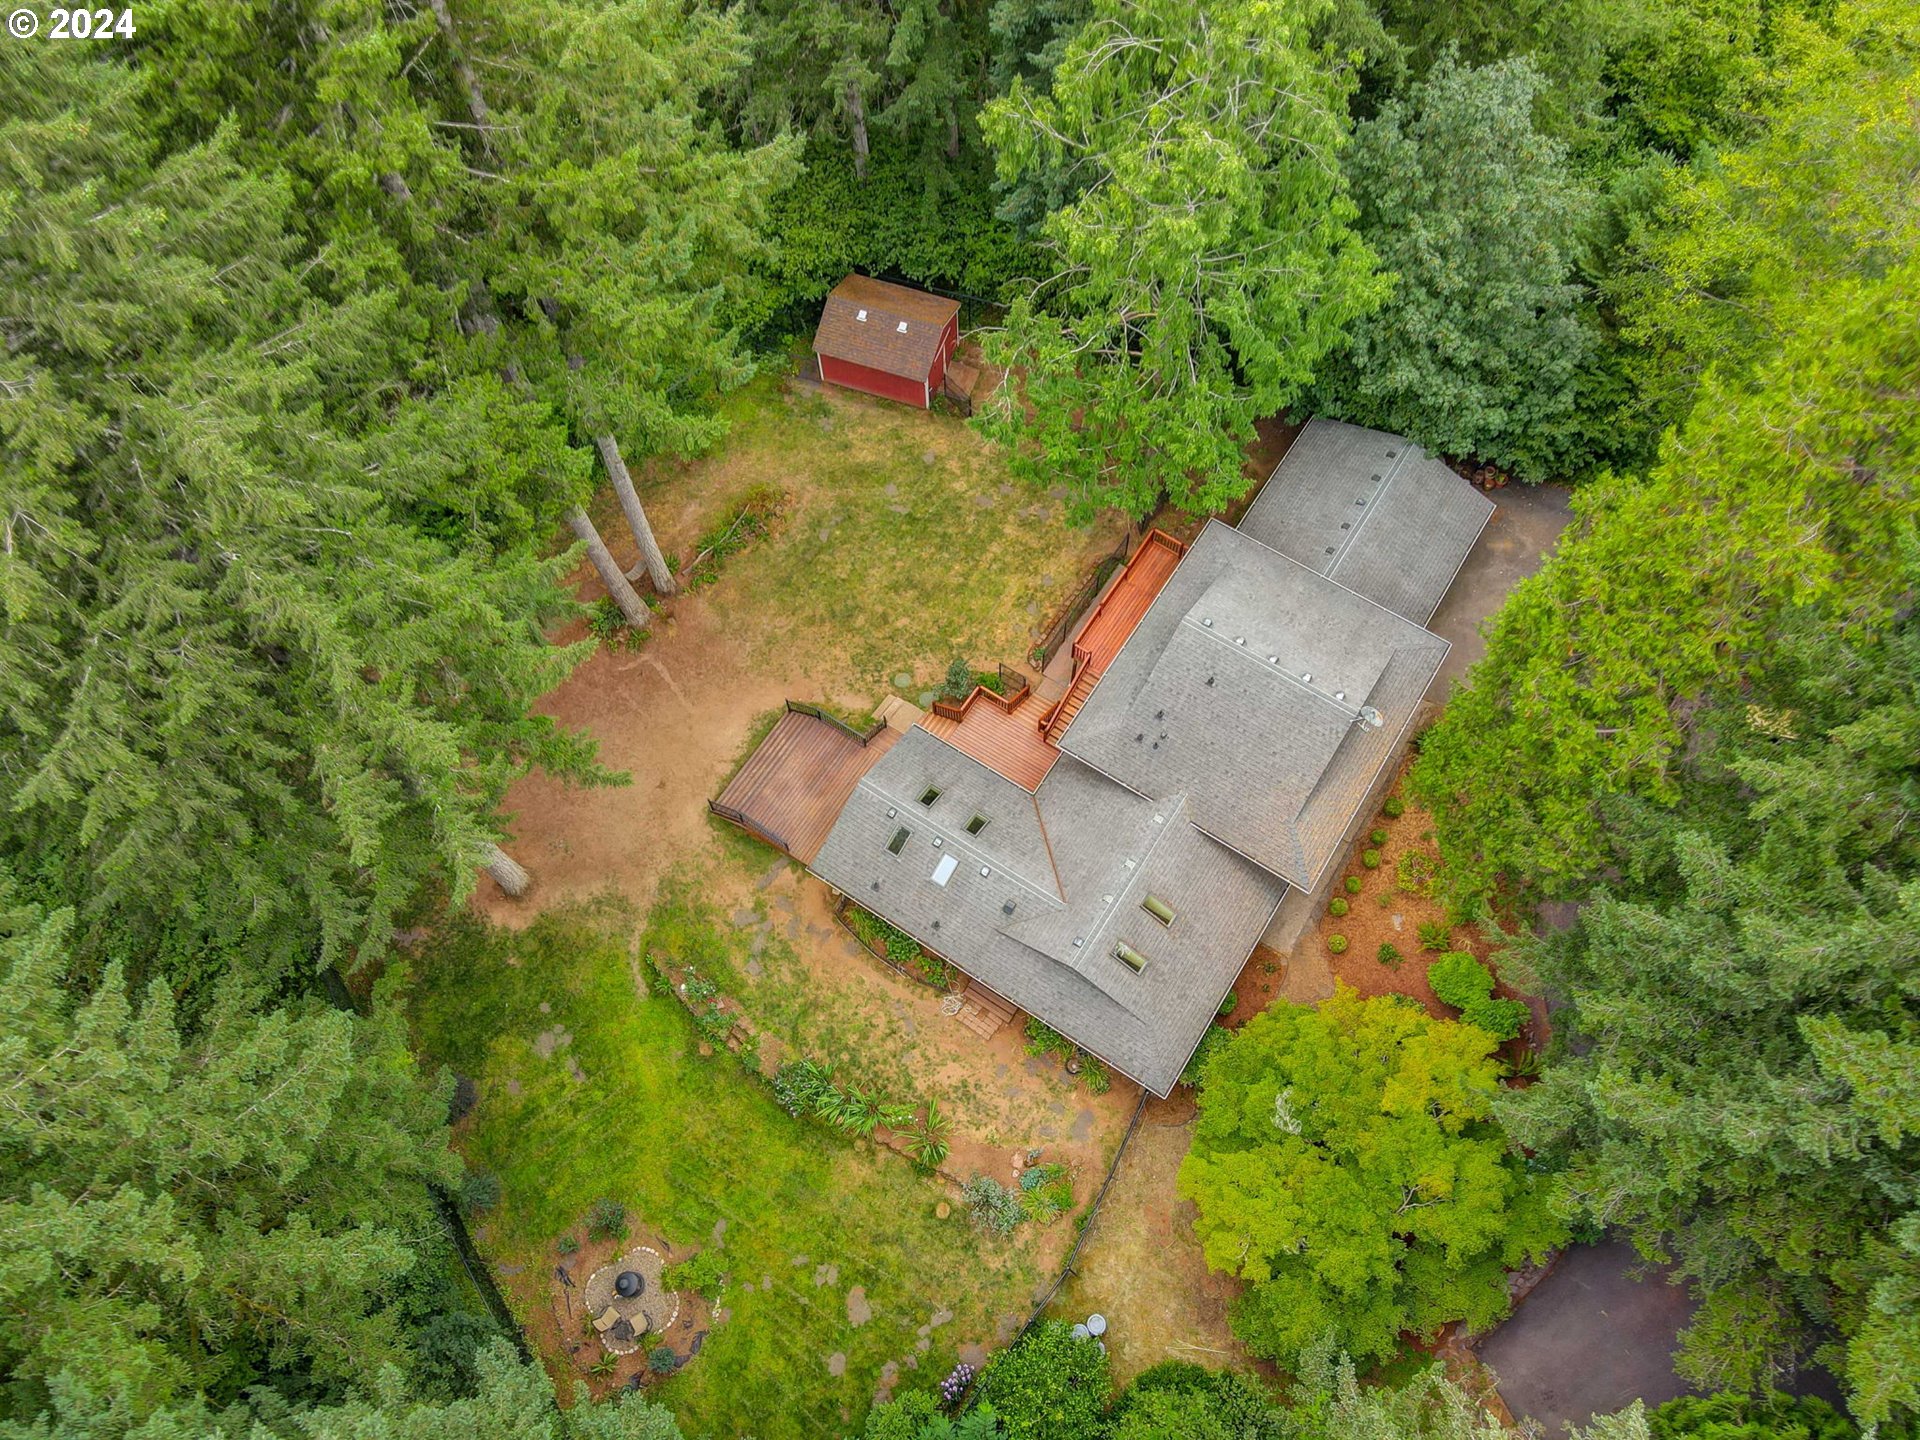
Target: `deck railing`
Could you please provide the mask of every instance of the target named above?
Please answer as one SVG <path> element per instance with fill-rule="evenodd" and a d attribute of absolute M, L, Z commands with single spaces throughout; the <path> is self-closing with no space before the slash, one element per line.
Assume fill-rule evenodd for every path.
<path fill-rule="evenodd" d="M 930 707 L 936 716 L 953 721 L 962 721 L 968 709 L 975 701 L 983 697 L 1009 714 L 1023 702 L 1031 688 L 1031 682 L 1025 674 L 1002 663 L 997 668 L 997 676 L 1003 688 L 1001 692 L 996 692 L 983 685 L 977 685 L 961 700 L 956 702 L 936 697 Z"/>
<path fill-rule="evenodd" d="M 819 706 L 803 702 L 796 702 L 789 699 L 784 703 L 788 713 L 800 713 L 826 722 L 836 727 L 864 747 L 887 728 L 885 721 L 877 721 L 867 732 L 858 731 L 836 716 Z"/>
<path fill-rule="evenodd" d="M 754 821 L 743 811 L 710 798 L 707 802 L 709 812 L 736 825 L 782 852 L 791 855 L 791 850 L 784 839 Z"/>

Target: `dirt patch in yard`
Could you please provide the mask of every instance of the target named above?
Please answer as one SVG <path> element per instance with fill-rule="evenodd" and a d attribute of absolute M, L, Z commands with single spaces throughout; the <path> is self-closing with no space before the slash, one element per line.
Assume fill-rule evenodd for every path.
<path fill-rule="evenodd" d="M 1195 1207 L 1176 1192 L 1176 1174 L 1190 1144 L 1196 1111 L 1190 1090 L 1177 1090 L 1170 1100 L 1150 1102 L 1096 1221 L 1097 1229 L 1049 1313 L 1071 1323 L 1098 1312 L 1108 1319 L 1106 1339 L 1117 1385 L 1164 1359 L 1184 1360 L 1208 1366 L 1274 1372 L 1245 1353 L 1228 1328 L 1228 1306 L 1241 1287 L 1232 1278 L 1208 1271 L 1193 1227 Z"/>

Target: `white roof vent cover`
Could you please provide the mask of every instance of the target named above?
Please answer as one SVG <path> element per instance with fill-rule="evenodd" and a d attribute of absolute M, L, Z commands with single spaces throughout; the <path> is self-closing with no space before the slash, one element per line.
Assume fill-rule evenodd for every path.
<path fill-rule="evenodd" d="M 944 887 L 948 882 L 957 868 L 957 858 L 953 855 L 949 854 L 942 857 L 932 873 L 931 878 L 934 884 Z"/>
<path fill-rule="evenodd" d="M 898 322 L 896 328 L 898 333 L 906 333 L 908 328 L 908 322 L 904 320 Z"/>
<path fill-rule="evenodd" d="M 857 320 L 864 323 L 868 317 L 867 309 L 862 308 L 857 311 Z"/>

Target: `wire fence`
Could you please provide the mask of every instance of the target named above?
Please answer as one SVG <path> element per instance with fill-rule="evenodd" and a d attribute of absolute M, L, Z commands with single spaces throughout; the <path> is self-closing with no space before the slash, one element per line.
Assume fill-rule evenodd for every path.
<path fill-rule="evenodd" d="M 1043 637 L 1032 646 L 1029 657 L 1037 669 L 1043 670 L 1051 663 L 1086 610 L 1108 580 L 1127 561 L 1128 541 L 1124 536 L 1115 551 L 1100 560 L 1063 606 L 1060 614 Z"/>

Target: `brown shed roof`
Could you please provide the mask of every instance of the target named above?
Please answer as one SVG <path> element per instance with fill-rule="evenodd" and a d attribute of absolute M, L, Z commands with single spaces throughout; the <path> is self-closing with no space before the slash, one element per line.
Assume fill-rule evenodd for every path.
<path fill-rule="evenodd" d="M 958 302 L 895 284 L 858 275 L 848 275 L 828 295 L 813 345 L 814 352 L 913 380 L 927 379 L 945 328 L 958 312 Z"/>

